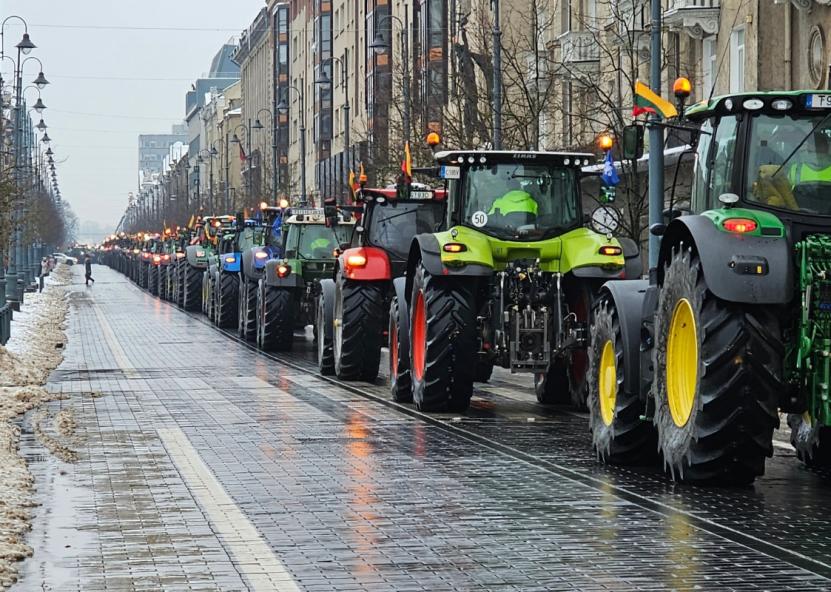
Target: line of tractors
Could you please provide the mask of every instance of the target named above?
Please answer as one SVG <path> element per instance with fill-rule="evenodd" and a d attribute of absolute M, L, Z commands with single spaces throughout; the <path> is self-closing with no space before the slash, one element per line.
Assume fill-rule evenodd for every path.
<path fill-rule="evenodd" d="M 831 463 L 831 115 L 831 94 L 809 90 L 720 96 L 683 109 L 678 121 L 662 124 L 688 136 L 686 156 L 694 160 L 691 196 L 671 196 L 662 222 L 647 229 L 662 241 L 657 266 L 644 275 L 637 242 L 614 235 L 616 214 L 607 204 L 584 215 L 581 185 L 596 157 L 588 153 L 468 150 L 436 150 L 431 166 L 415 169 L 421 184 L 404 174 L 397 185 L 382 189 L 358 188 L 351 205 L 326 204 L 321 208 L 261 205 L 255 216 L 204 216 L 187 228 L 137 236 L 115 235 L 107 245 L 107 262 L 150 292 L 189 311 L 201 310 L 218 326 L 232 330 L 264 350 L 288 351 L 299 330 L 312 325 L 320 373 L 344 380 L 376 381 L 384 347 L 388 347 L 390 397 L 428 412 L 465 412 L 476 382 L 488 382 L 495 366 L 532 375 L 540 404 L 571 404 L 588 409 L 593 445 L 600 460 L 617 464 L 661 463 L 678 480 L 747 484 L 763 473 L 781 411 L 787 415 L 797 456 L 811 466 Z M 634 163 L 643 151 L 642 123 L 623 131 L 620 155 Z"/>

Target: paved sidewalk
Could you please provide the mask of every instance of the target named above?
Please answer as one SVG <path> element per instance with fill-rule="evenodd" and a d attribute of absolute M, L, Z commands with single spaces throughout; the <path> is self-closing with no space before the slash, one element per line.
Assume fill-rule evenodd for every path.
<path fill-rule="evenodd" d="M 80 271 L 75 273 L 65 360 L 48 386 L 71 397 L 49 405 L 50 413 L 71 408 L 78 430 L 66 442 L 81 454 L 73 465 L 29 454 L 41 504 L 29 540 L 36 551 L 24 566 L 17 590 L 399 590 L 712 590 L 717 589 L 818 590 L 831 588 L 829 581 L 809 571 L 695 527 L 678 514 L 666 517 L 618 497 L 611 488 L 585 486 L 354 394 L 302 370 L 282 365 L 259 355 L 189 315 L 138 290 L 121 275 L 98 266 L 95 287 L 84 288 Z M 37 449 L 28 433 L 23 442 L 24 453 Z"/>

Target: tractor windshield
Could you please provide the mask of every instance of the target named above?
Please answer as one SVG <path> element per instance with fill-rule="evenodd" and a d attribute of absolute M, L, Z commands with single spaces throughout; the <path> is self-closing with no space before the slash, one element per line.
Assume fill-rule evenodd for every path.
<path fill-rule="evenodd" d="M 406 260 L 408 256 L 411 241 L 416 234 L 437 232 L 441 228 L 444 208 L 443 203 L 432 201 L 416 202 L 400 202 L 393 200 L 387 200 L 383 203 L 374 205 L 368 225 L 368 240 L 370 244 L 382 248 L 390 253 L 395 259 Z"/>
<path fill-rule="evenodd" d="M 831 215 L 831 112 L 826 113 L 783 115 L 759 114 L 753 117 L 748 152 L 747 183 L 747 197 L 750 201 L 778 208 L 819 215 Z"/>
<path fill-rule="evenodd" d="M 541 163 L 497 163 L 470 167 L 466 173 L 463 186 L 463 223 L 476 228 L 487 234 L 506 240 L 541 240 L 555 236 L 579 223 L 581 215 L 577 197 L 576 172 L 569 168 Z"/>
<path fill-rule="evenodd" d="M 262 227 L 246 227 L 240 234 L 238 240 L 239 251 L 243 252 L 262 243 L 262 235 L 263 231 Z"/>
<path fill-rule="evenodd" d="M 332 259 L 334 250 L 341 244 L 349 242 L 353 226 L 337 226 L 333 228 L 320 224 L 290 224 L 286 241 L 286 258 L 298 257 L 304 259 Z"/>

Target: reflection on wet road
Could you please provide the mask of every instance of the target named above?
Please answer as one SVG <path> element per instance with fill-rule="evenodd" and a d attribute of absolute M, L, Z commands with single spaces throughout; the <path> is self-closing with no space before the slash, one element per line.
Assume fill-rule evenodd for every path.
<path fill-rule="evenodd" d="M 72 397 L 53 405 L 74 407 L 83 441 L 81 462 L 67 467 L 49 459 L 32 459 L 41 503 L 31 538 L 36 554 L 24 567 L 20 589 L 77 590 L 181 589 L 240 590 L 360 590 L 543 589 L 547 590 L 732 589 L 829 589 L 831 530 L 827 509 L 829 475 L 803 469 L 786 447 L 778 447 L 763 479 L 745 489 L 707 488 L 672 484 L 656 467 L 612 468 L 597 464 L 591 455 L 586 420 L 581 414 L 537 405 L 527 379 L 499 373 L 477 393 L 470 414 L 423 416 L 412 408 L 390 402 L 384 385 L 343 384 L 316 376 L 310 339 L 288 355 L 265 356 L 203 322 L 143 293 L 118 274 L 101 269 L 94 290 L 75 285 L 65 361 L 49 386 Z"/>

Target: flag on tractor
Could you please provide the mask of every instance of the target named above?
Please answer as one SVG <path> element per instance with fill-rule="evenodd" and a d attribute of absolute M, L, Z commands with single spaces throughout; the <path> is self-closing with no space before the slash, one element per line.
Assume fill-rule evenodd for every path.
<path fill-rule="evenodd" d="M 672 103 L 664 99 L 654 92 L 646 85 L 640 81 L 636 81 L 634 89 L 634 104 L 632 113 L 634 117 L 644 113 L 652 113 L 657 115 L 663 119 L 668 119 L 678 115 L 676 108 Z"/>
<path fill-rule="evenodd" d="M 241 162 L 245 162 L 246 158 L 246 155 L 241 141 L 239 144 L 239 157 Z"/>
<path fill-rule="evenodd" d="M 359 188 L 359 186 L 356 182 L 355 171 L 350 169 L 348 179 L 348 186 L 354 197 Z"/>
<path fill-rule="evenodd" d="M 401 168 L 403 176 L 403 182 L 406 184 L 410 184 L 412 181 L 412 159 L 409 142 L 405 142 L 404 153 L 404 159 Z"/>
<path fill-rule="evenodd" d="M 605 158 L 603 172 L 601 175 L 601 179 L 604 185 L 613 187 L 620 183 L 620 179 L 616 169 L 614 161 L 610 150 L 607 150 Z"/>
<path fill-rule="evenodd" d="M 188 229 L 192 229 L 194 225 L 195 221 L 195 215 L 192 215 L 189 220 L 187 226 Z"/>
<path fill-rule="evenodd" d="M 365 173 L 364 166 L 362 162 L 360 164 L 358 181 L 360 186 L 367 182 L 367 176 Z"/>

